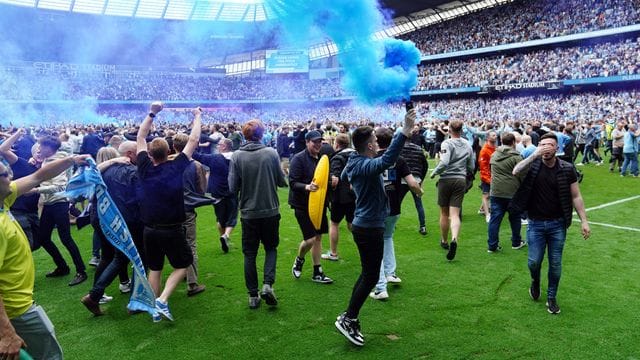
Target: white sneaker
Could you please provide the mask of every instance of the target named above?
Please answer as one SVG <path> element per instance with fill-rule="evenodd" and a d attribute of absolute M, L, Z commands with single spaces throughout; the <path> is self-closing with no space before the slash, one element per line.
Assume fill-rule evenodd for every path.
<path fill-rule="evenodd" d="M 402 281 L 399 277 L 394 274 L 395 275 L 392 275 L 386 276 L 386 280 L 388 283 L 392 283 L 397 284 L 401 283 Z"/>
<path fill-rule="evenodd" d="M 526 219 L 522 219 L 521 221 L 521 225 L 528 225 L 528 220 Z"/>
<path fill-rule="evenodd" d="M 113 300 L 113 298 L 112 296 L 108 296 L 105 292 L 99 301 L 99 304 L 102 305 L 107 303 Z"/>
<path fill-rule="evenodd" d="M 131 290 L 131 281 L 126 282 L 128 283 L 120 283 L 119 286 L 119 290 L 122 294 L 129 293 Z"/>
<path fill-rule="evenodd" d="M 326 253 L 321 254 L 321 258 L 325 260 L 336 261 L 340 260 L 337 254 L 334 255 L 329 251 Z"/>
<path fill-rule="evenodd" d="M 375 291 L 377 292 L 372 292 L 368 295 L 373 299 L 378 300 L 385 300 L 389 298 L 388 292 L 387 291 L 383 291 L 379 292 Z"/>

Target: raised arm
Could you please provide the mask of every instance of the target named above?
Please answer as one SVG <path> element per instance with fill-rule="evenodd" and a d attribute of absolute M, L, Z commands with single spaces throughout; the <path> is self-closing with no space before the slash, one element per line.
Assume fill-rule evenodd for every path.
<path fill-rule="evenodd" d="M 136 137 L 137 149 L 137 154 L 143 151 L 147 151 L 147 143 L 146 138 L 150 131 L 153 120 L 158 113 L 163 110 L 163 104 L 160 102 L 153 102 L 150 107 L 150 111 L 141 124 Z"/>
<path fill-rule="evenodd" d="M 86 159 L 91 155 L 75 155 L 64 158 L 55 160 L 44 165 L 34 173 L 25 177 L 15 180 L 17 188 L 18 196 L 22 195 L 37 186 L 44 181 L 48 180 L 58 175 L 73 165 L 81 165 L 86 164 Z"/>
<path fill-rule="evenodd" d="M 190 159 L 198 145 L 201 133 L 201 117 L 202 111 L 200 107 L 191 110 L 195 117 L 192 125 L 192 129 L 187 143 L 182 151 Z"/>
<path fill-rule="evenodd" d="M 19 129 L 12 135 L 0 145 L 0 155 L 5 158 L 7 162 L 11 165 L 17 162 L 18 158 L 15 154 L 11 149 L 13 145 L 20 137 L 26 133 L 26 132 L 23 128 Z"/>
<path fill-rule="evenodd" d="M 529 165 L 534 161 L 541 156 L 543 151 L 542 147 L 538 146 L 536 149 L 532 154 L 525 159 L 517 163 L 512 172 L 513 175 L 517 175 L 522 171 L 525 169 L 528 169 Z"/>

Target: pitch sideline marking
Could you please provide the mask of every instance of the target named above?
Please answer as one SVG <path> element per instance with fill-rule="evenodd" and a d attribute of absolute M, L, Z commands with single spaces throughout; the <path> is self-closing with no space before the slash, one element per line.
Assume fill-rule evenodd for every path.
<path fill-rule="evenodd" d="M 611 206 L 630 201 L 640 198 L 640 195 L 636 195 L 631 197 L 618 200 L 593 207 L 585 209 L 585 212 L 589 212 L 589 211 L 601 209 L 606 207 Z M 589 224 L 613 228 L 623 230 L 627 230 L 631 231 L 640 232 L 640 229 L 636 228 L 629 227 L 603 223 L 589 221 Z M 573 218 L 573 222 L 578 222 L 581 220 Z M 577 215 L 574 210 L 573 215 Z"/>
<path fill-rule="evenodd" d="M 619 226 L 610 224 L 595 222 L 589 221 L 589 225 L 596 225 L 618 229 L 625 230 L 640 232 L 640 229 L 623 226 Z M 578 219 L 573 219 L 574 222 L 580 222 L 580 220 Z"/>
<path fill-rule="evenodd" d="M 631 197 L 622 199 L 615 201 L 603 204 L 593 207 L 585 209 L 586 212 L 593 211 L 591 210 L 596 210 L 610 206 L 616 205 L 622 203 L 640 198 L 640 195 L 638 195 Z"/>

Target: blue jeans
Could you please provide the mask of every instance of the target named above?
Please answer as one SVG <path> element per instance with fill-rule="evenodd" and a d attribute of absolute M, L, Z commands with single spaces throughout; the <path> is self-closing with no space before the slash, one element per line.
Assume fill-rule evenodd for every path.
<path fill-rule="evenodd" d="M 626 175 L 627 169 L 628 169 L 631 174 L 635 176 L 637 176 L 639 172 L 638 167 L 638 162 L 637 153 L 623 153 L 624 159 L 621 171 L 621 175 Z"/>
<path fill-rule="evenodd" d="M 602 160 L 597 154 L 594 149 L 594 147 L 592 144 L 589 144 L 585 145 L 584 153 L 582 161 L 583 164 L 585 164 L 592 160 L 596 162 L 600 162 Z"/>
<path fill-rule="evenodd" d="M 410 192 L 413 198 L 417 212 L 418 216 L 419 224 L 420 227 L 425 227 L 425 214 L 424 207 L 422 202 L 422 198 L 418 196 L 412 192 Z"/>
<path fill-rule="evenodd" d="M 397 222 L 399 218 L 399 215 L 394 215 L 392 216 L 388 216 L 385 220 L 385 228 L 383 236 L 384 245 L 383 252 L 383 258 L 380 267 L 380 272 L 378 281 L 376 285 L 376 292 L 387 291 L 387 285 L 386 276 L 395 275 L 396 267 L 395 250 L 394 252 L 393 236 Z"/>
<path fill-rule="evenodd" d="M 548 274 L 548 284 L 547 297 L 555 300 L 561 275 L 562 264 L 562 254 L 566 237 L 566 231 L 565 222 L 563 218 L 552 220 L 537 220 L 529 219 L 527 232 L 528 252 L 528 265 L 531 275 L 532 281 L 538 284 L 540 283 L 541 264 L 543 260 L 545 252 L 545 248 L 548 248 L 548 261 L 549 265 Z"/>
<path fill-rule="evenodd" d="M 508 210 L 508 207 L 511 199 L 491 196 L 490 201 L 491 215 L 488 227 L 488 250 L 495 250 L 499 245 L 499 232 L 501 223 L 505 214 Z M 519 246 L 522 240 L 520 233 L 521 227 L 521 214 L 509 211 L 509 221 L 511 229 L 511 238 L 512 246 Z"/>

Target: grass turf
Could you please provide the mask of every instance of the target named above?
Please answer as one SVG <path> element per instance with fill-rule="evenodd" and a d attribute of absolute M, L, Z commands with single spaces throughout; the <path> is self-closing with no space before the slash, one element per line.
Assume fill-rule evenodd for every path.
<path fill-rule="evenodd" d="M 322 261 L 324 271 L 336 281 L 330 286 L 311 282 L 312 267 L 309 254 L 300 280 L 294 279 L 290 273 L 301 235 L 292 211 L 286 204 L 287 189 L 280 191 L 282 221 L 275 290 L 279 300 L 278 308 L 269 309 L 264 303 L 259 310 L 248 310 L 243 274 L 243 258 L 240 245 L 240 226 L 233 232 L 230 254 L 222 254 L 211 208 L 200 208 L 198 212 L 198 246 L 200 281 L 208 287 L 204 293 L 188 299 L 185 285 L 178 288 L 169 302 L 176 322 L 164 321 L 155 325 L 147 314 L 129 316 L 126 311 L 127 296 L 118 294 L 117 280 L 106 290 L 115 300 L 102 307 L 106 316 L 93 317 L 79 301 L 91 286 L 94 270 L 89 268 L 89 281 L 75 287 L 66 286 L 71 277 L 48 279 L 43 275 L 55 266 L 43 249 L 35 252 L 36 276 L 35 299 L 49 314 L 67 359 L 228 359 L 353 358 L 442 359 L 451 358 L 498 359 L 532 358 L 543 359 L 631 359 L 640 356 L 640 335 L 634 330 L 639 319 L 638 282 L 638 232 L 592 225 L 592 237 L 584 242 L 579 233 L 579 223 L 574 223 L 568 231 L 558 298 L 562 313 L 556 316 L 547 314 L 545 304 L 547 262 L 543 264 L 542 297 L 535 303 L 528 297 L 527 249 L 511 250 L 507 220 L 503 221 L 501 235 L 502 253 L 486 253 L 486 224 L 483 216 L 476 214 L 481 199 L 476 186 L 465 198 L 458 254 L 453 262 L 448 262 L 438 243 L 439 233 L 434 180 L 424 183 L 428 236 L 420 236 L 413 201 L 407 196 L 395 235 L 395 243 L 398 272 L 403 281 L 400 286 L 389 286 L 390 299 L 384 302 L 368 299 L 359 315 L 367 346 L 357 349 L 335 330 L 333 323 L 337 315 L 345 309 L 360 266 L 356 247 L 343 223 L 341 227 L 338 262 Z M 608 173 L 607 167 L 585 166 L 581 189 L 587 208 L 637 195 L 640 180 Z M 588 212 L 589 220 L 628 227 L 636 226 L 640 199 Z M 91 229 L 73 232 L 86 262 L 91 256 Z M 326 250 L 329 241 L 326 235 L 322 240 Z M 259 256 L 259 270 L 264 257 Z"/>

